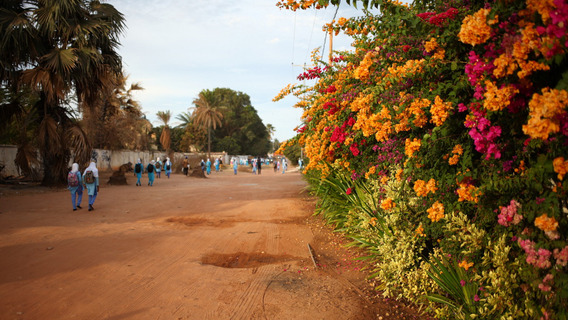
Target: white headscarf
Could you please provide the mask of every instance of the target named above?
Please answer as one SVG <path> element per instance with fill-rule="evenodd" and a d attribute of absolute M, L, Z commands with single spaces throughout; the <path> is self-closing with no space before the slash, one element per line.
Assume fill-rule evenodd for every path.
<path fill-rule="evenodd" d="M 141 159 L 139 158 L 138 157 L 137 163 L 141 163 Z"/>
<path fill-rule="evenodd" d="M 89 166 L 89 167 L 86 168 L 83 175 L 85 175 L 87 171 L 91 171 L 93 172 L 93 176 L 98 178 L 99 177 L 98 170 L 96 167 L 96 163 L 92 161 Z"/>
<path fill-rule="evenodd" d="M 72 166 L 71 172 L 75 173 L 79 171 L 79 165 L 77 163 L 73 163 Z"/>
<path fill-rule="evenodd" d="M 152 159 L 150 163 L 153 165 L 155 164 L 155 161 L 153 160 Z"/>
<path fill-rule="evenodd" d="M 160 157 L 157 157 L 157 162 L 160 162 L 161 158 L 160 160 Z"/>
<path fill-rule="evenodd" d="M 168 163 L 171 164 L 169 156 L 168 158 L 167 156 L 166 161 L 167 165 Z"/>

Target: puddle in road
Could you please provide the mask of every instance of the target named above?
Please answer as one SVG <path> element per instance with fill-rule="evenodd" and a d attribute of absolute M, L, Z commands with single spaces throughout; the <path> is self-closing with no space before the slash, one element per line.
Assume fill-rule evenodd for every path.
<path fill-rule="evenodd" d="M 237 252 L 239 253 L 227 254 L 222 254 L 214 253 L 203 256 L 201 260 L 202 264 L 212 265 L 225 268 L 252 268 L 259 267 L 264 265 L 277 264 L 290 261 L 301 260 L 303 258 L 286 255 L 274 255 L 263 253 L 249 253 Z"/>

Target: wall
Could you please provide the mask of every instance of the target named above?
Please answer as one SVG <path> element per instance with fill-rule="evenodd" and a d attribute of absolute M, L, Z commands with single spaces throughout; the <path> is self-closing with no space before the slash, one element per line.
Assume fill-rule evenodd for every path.
<path fill-rule="evenodd" d="M 139 157 L 144 165 L 160 157 L 163 162 L 167 156 L 165 152 L 151 151 L 141 151 L 119 150 L 114 151 L 99 149 L 93 149 L 91 157 L 97 161 L 97 166 L 100 171 L 111 171 L 116 170 L 123 164 L 130 162 L 134 165 Z M 14 162 L 17 151 L 17 147 L 12 145 L 0 145 L 0 165 L 5 166 L 0 174 L 5 177 L 8 176 L 19 176 L 20 173 Z M 207 160 L 207 153 L 173 153 L 171 160 L 173 164 L 173 172 L 180 172 L 183 159 L 187 156 L 190 161 L 191 168 L 198 166 L 201 159 Z M 219 157 L 223 158 L 224 163 L 228 163 L 230 157 L 224 153 L 211 153 L 211 160 Z M 73 159 L 70 160 L 69 167 L 71 167 Z"/>

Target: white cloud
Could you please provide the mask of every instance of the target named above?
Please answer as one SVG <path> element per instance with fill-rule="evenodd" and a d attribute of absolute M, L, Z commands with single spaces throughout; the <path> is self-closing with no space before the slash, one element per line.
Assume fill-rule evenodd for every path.
<path fill-rule="evenodd" d="M 120 51 L 126 72 L 131 82 L 141 82 L 146 90 L 135 94 L 148 118 L 156 125 L 155 112 L 170 110 L 175 118 L 179 113 L 188 111 L 193 100 L 202 89 L 228 88 L 248 94 L 264 123 L 270 123 L 276 127 L 275 137 L 282 141 L 294 136 L 293 128 L 300 124 L 301 110 L 292 108 L 294 97 L 277 103 L 271 101 L 286 84 L 297 82 L 296 78 L 303 68 L 291 66 L 309 64 L 310 52 L 317 47 L 322 47 L 326 35 L 320 30 L 323 24 L 331 21 L 335 12 L 335 7 L 320 11 L 311 10 L 294 12 L 276 8 L 276 0 L 243 0 L 237 1 L 215 0 L 113 0 L 113 5 L 125 15 L 127 27 Z M 348 50 L 351 40 L 334 39 L 335 49 Z M 342 7 L 336 18 L 342 16 L 341 10 L 351 14 L 356 11 L 352 8 Z"/>

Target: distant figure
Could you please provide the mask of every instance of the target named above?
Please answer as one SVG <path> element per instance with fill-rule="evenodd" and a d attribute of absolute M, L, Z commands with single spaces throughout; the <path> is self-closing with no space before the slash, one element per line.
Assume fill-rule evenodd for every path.
<path fill-rule="evenodd" d="M 303 170 L 303 160 L 300 158 L 298 161 L 300 171 Z"/>
<path fill-rule="evenodd" d="M 237 175 L 238 165 L 237 159 L 233 159 L 233 163 L 234 175 Z"/>
<path fill-rule="evenodd" d="M 287 162 L 285 158 L 283 158 L 282 161 L 282 173 L 283 175 L 286 171 L 287 167 Z"/>
<path fill-rule="evenodd" d="M 183 174 L 187 176 L 188 175 L 189 167 L 188 169 L 189 163 L 189 161 L 187 156 L 186 155 L 182 163 L 182 168 Z"/>
<path fill-rule="evenodd" d="M 252 159 L 251 161 L 252 171 L 253 174 L 256 174 L 257 168 L 257 166 L 256 159 Z"/>
<path fill-rule="evenodd" d="M 164 165 L 165 172 L 169 180 L 172 169 L 172 164 L 169 157 L 167 157 L 165 162 Z"/>
<path fill-rule="evenodd" d="M 139 158 L 134 168 L 134 174 L 136 175 L 137 179 L 136 186 L 141 186 L 141 179 L 143 171 L 143 166 L 140 158 Z"/>
<path fill-rule="evenodd" d="M 216 158 L 218 159 L 215 159 L 215 164 L 214 162 L 216 172 L 219 172 L 220 164 L 220 158 Z"/>
<path fill-rule="evenodd" d="M 153 186 L 153 183 L 155 179 L 155 172 L 156 170 L 155 165 L 155 161 L 153 160 L 148 164 L 147 169 L 149 182 L 148 183 L 149 186 Z"/>
<path fill-rule="evenodd" d="M 209 158 L 208 158 L 206 163 L 206 167 L 207 175 L 210 175 L 211 171 L 211 166 L 212 164 Z"/>
<path fill-rule="evenodd" d="M 278 169 L 278 162 L 277 160 L 273 160 L 273 164 L 274 172 L 276 173 Z"/>
<path fill-rule="evenodd" d="M 94 203 L 99 191 L 99 175 L 98 170 L 94 161 L 91 161 L 90 165 L 85 170 L 83 176 L 83 186 L 87 189 L 89 201 L 89 207 L 88 211 L 94 210 Z"/>
<path fill-rule="evenodd" d="M 259 175 L 261 174 L 262 162 L 262 158 L 261 160 L 260 156 L 258 156 L 257 161 L 257 166 L 258 166 L 257 170 Z"/>
<path fill-rule="evenodd" d="M 70 190 L 73 210 L 81 209 L 80 203 L 81 205 L 83 191 L 82 180 L 82 176 L 79 170 L 79 166 L 77 163 L 73 163 L 72 168 L 68 175 L 67 182 L 68 180 L 68 189 Z"/>
<path fill-rule="evenodd" d="M 203 159 L 201 159 L 200 166 L 202 171 L 205 172 L 206 168 L 205 170 L 205 163 Z"/>
<path fill-rule="evenodd" d="M 160 158 L 161 157 L 158 157 L 156 162 L 155 165 L 157 178 L 159 179 L 161 175 L 161 171 L 163 166 L 163 164 Z"/>

